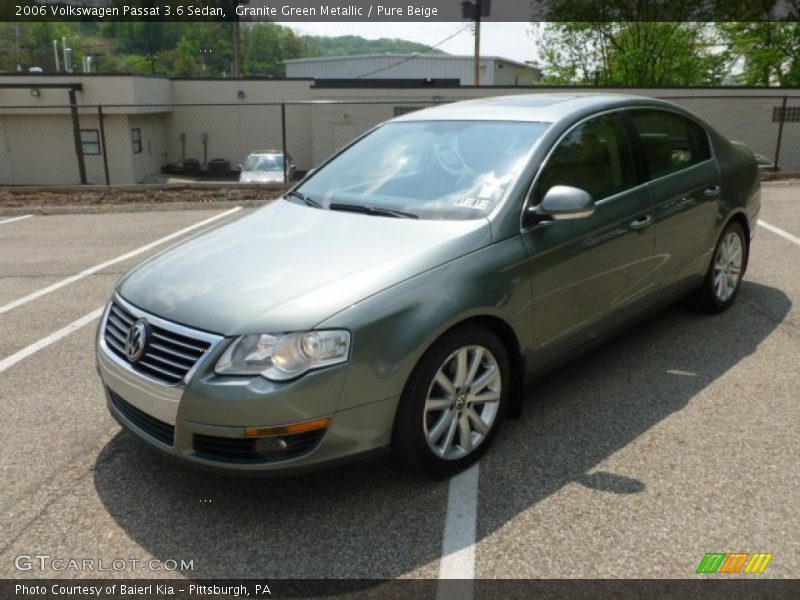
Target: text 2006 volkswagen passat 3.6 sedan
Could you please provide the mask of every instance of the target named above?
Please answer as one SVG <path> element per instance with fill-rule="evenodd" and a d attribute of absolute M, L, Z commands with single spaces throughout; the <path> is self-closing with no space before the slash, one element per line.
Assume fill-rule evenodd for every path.
<path fill-rule="evenodd" d="M 230 471 L 287 474 L 388 450 L 405 465 L 438 476 L 456 473 L 485 453 L 503 420 L 519 403 L 526 380 L 640 315 L 690 294 L 711 313 L 727 309 L 735 300 L 747 263 L 750 240 L 760 205 L 760 187 L 754 155 L 681 108 L 659 100 L 613 95 L 523 95 L 471 101 L 414 112 L 379 126 L 330 159 L 280 199 L 246 217 L 179 244 L 136 267 L 119 282 L 99 326 L 97 357 L 110 411 L 123 426 L 155 448 L 193 464 Z"/>

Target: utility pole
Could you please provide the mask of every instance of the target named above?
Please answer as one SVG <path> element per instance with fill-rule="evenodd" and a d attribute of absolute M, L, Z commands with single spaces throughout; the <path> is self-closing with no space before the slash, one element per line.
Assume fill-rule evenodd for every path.
<path fill-rule="evenodd" d="M 232 73 L 232 78 L 241 78 L 241 64 L 240 41 L 240 21 L 238 13 L 233 15 L 233 50 Z M 234 5 L 234 9 L 240 5 L 246 5 L 250 3 L 250 0 L 235 0 Z"/>
<path fill-rule="evenodd" d="M 462 17 L 473 21 L 475 30 L 474 63 L 474 85 L 480 85 L 480 26 L 482 17 L 488 17 L 490 13 L 491 0 L 465 0 L 461 3 L 462 9 Z"/>
<path fill-rule="evenodd" d="M 232 77 L 235 79 L 241 77 L 241 67 L 240 44 L 240 24 L 238 15 L 235 15 L 233 23 L 233 54 Z"/>
<path fill-rule="evenodd" d="M 146 37 L 148 56 L 150 64 L 151 70 L 151 74 L 155 75 L 156 72 L 155 67 L 155 62 L 153 54 L 152 40 L 151 35 L 151 23 L 146 21 L 145 25 Z"/>
<path fill-rule="evenodd" d="M 19 42 L 19 23 L 15 23 L 15 50 L 17 67 L 17 71 L 22 71 Z"/>
<path fill-rule="evenodd" d="M 476 0 L 477 4 L 477 8 L 475 11 L 475 21 L 474 60 L 474 85 L 479 86 L 480 84 L 480 23 L 481 25 L 480 14 L 481 0 Z"/>

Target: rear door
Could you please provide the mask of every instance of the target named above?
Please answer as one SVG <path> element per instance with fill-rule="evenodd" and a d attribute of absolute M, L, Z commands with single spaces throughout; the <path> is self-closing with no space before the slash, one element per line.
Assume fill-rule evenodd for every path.
<path fill-rule="evenodd" d="M 679 113 L 656 109 L 642 108 L 628 111 L 633 130 L 633 143 L 648 180 L 648 185 L 654 202 L 655 228 L 655 253 L 660 262 L 656 278 L 660 286 L 679 287 L 690 282 L 705 271 L 709 255 L 714 245 L 713 232 L 720 199 L 720 178 L 718 166 L 713 158 L 707 133 L 699 123 Z"/>

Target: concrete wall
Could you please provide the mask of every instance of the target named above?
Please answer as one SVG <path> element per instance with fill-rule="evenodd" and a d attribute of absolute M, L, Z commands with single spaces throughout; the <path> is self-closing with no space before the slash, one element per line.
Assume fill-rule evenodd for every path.
<path fill-rule="evenodd" d="M 0 82 L 23 83 L 24 89 L 0 89 L 0 184 L 66 184 L 79 182 L 70 117 L 64 90 L 42 90 L 41 101 L 33 102 L 28 89 L 40 82 L 81 83 L 85 87 L 77 95 L 82 129 L 99 129 L 96 104 L 104 103 L 107 152 L 111 184 L 125 184 L 153 180 L 164 164 L 181 162 L 181 133 L 186 133 L 186 157 L 203 161 L 202 133 L 208 133 L 208 159 L 226 158 L 234 169 L 252 151 L 282 148 L 280 101 L 285 103 L 287 147 L 301 170 L 312 168 L 365 131 L 397 114 L 432 104 L 486 96 L 526 93 L 587 93 L 595 90 L 536 87 L 370 88 L 323 87 L 306 80 L 174 80 L 132 77 L 47 77 L 42 76 L 0 76 Z M 779 124 L 772 122 L 773 109 L 781 104 L 783 94 L 790 95 L 788 106 L 800 106 L 800 90 L 774 89 L 672 89 L 644 88 L 636 89 L 603 89 L 607 92 L 667 98 L 691 110 L 732 139 L 739 140 L 773 160 Z M 784 171 L 800 171 L 800 122 L 785 122 L 780 165 Z M 105 183 L 101 156 L 85 156 L 87 179 L 93 183 Z M 142 129 L 142 153 L 133 155 L 131 129 Z M 505 66 L 495 72 L 512 73 Z M 12 108 L 23 103 L 26 108 Z"/>
<path fill-rule="evenodd" d="M 68 115 L 48 114 L 38 114 L 33 118 L 27 114 L 1 114 L 0 119 L 0 147 L 5 147 L 7 154 L 4 167 L 0 171 L 0 184 L 18 184 L 27 185 L 50 184 L 80 184 L 71 121 Z"/>
<path fill-rule="evenodd" d="M 172 85 L 172 99 L 177 103 L 165 125 L 165 133 L 168 158 L 167 162 L 176 163 L 181 161 L 181 133 L 186 133 L 186 157 L 203 161 L 202 133 L 208 133 L 208 159 L 222 158 L 230 161 L 231 167 L 235 168 L 244 161 L 248 153 L 263 149 L 281 149 L 282 143 L 280 106 L 274 105 L 261 105 L 257 103 L 276 103 L 309 100 L 311 96 L 310 81 L 239 80 L 173 80 Z M 309 109 L 304 106 L 287 107 L 286 118 L 287 136 L 293 158 L 305 165 L 311 164 Z M 239 97 L 241 91 L 245 97 Z"/>
<path fill-rule="evenodd" d="M 223 104 L 242 104 L 272 102 L 283 102 L 307 100 L 311 97 L 310 86 L 313 82 L 302 80 L 289 81 L 264 79 L 250 80 L 191 79 L 193 80 L 171 80 L 171 98 L 170 102 L 178 104 L 214 103 Z M 244 92 L 244 98 L 239 97 L 239 91 Z"/>
<path fill-rule="evenodd" d="M 167 130 L 169 118 L 168 112 L 146 115 L 128 115 L 128 143 L 131 159 L 133 179 L 136 183 L 144 182 L 154 174 L 159 173 L 162 166 L 168 162 L 167 137 Z M 132 129 L 139 129 L 141 133 L 141 152 L 134 154 Z"/>
<path fill-rule="evenodd" d="M 83 90 L 77 93 L 79 104 L 149 104 L 170 102 L 170 80 L 165 78 L 135 77 L 125 75 L 115 76 L 69 75 L 62 76 L 40 75 L 14 75 L 0 77 L 0 84 L 9 83 L 22 83 L 31 85 L 20 89 L 0 89 L 0 105 L 24 105 L 40 106 L 68 104 L 68 91 L 64 89 L 39 88 L 39 97 L 31 96 L 31 89 L 37 88 L 37 84 L 80 84 Z"/>

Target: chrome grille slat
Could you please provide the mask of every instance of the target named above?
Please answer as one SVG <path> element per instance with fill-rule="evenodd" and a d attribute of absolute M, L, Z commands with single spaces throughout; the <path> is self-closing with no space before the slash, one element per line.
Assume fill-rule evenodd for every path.
<path fill-rule="evenodd" d="M 117 340 L 122 344 L 124 349 L 125 340 L 125 337 L 121 333 L 110 327 L 107 327 L 106 332 L 106 334 L 110 334 L 111 336 Z"/>
<path fill-rule="evenodd" d="M 144 375 L 167 385 L 175 385 L 181 383 L 205 354 L 209 351 L 213 342 L 222 338 L 204 332 L 193 330 L 148 314 L 126 303 L 120 297 L 115 297 L 108 311 L 104 325 L 104 333 L 103 338 L 109 350 L 134 370 Z M 150 338 L 143 356 L 136 362 L 130 362 L 125 349 L 128 333 L 139 318 L 144 318 L 150 325 Z"/>
<path fill-rule="evenodd" d="M 157 361 L 169 367 L 174 368 L 179 371 L 188 370 L 193 365 L 188 365 L 177 363 L 151 352 L 147 352 L 143 355 L 146 357 Z"/>
<path fill-rule="evenodd" d="M 108 345 L 121 356 L 124 357 L 125 355 L 124 349 L 124 345 L 119 342 L 114 338 L 107 334 L 105 338 Z"/>
<path fill-rule="evenodd" d="M 128 326 L 132 325 L 135 320 L 132 316 L 124 312 L 119 308 L 116 305 L 112 305 L 110 313 L 125 322 Z"/>
<path fill-rule="evenodd" d="M 126 338 L 128 333 L 131 329 L 120 329 L 120 327 L 111 321 L 109 319 L 106 329 L 109 330 L 113 329 L 116 332 L 124 339 Z"/>
<path fill-rule="evenodd" d="M 175 345 L 181 346 L 199 353 L 205 352 L 206 348 L 192 345 L 170 338 L 157 331 L 153 331 L 153 337 L 163 340 Z"/>
<path fill-rule="evenodd" d="M 137 364 L 162 374 L 166 376 L 171 379 L 175 379 L 179 380 L 182 379 L 182 374 L 174 372 L 172 372 L 166 368 L 159 367 L 147 361 L 142 359 Z"/>
<path fill-rule="evenodd" d="M 164 353 L 180 358 L 180 359 L 194 363 L 202 354 L 196 356 L 192 356 L 188 354 L 167 347 L 161 344 L 155 343 L 151 343 L 150 347 Z"/>
<path fill-rule="evenodd" d="M 109 314 L 108 324 L 115 326 L 123 335 L 127 335 L 127 331 L 129 330 L 131 325 L 130 323 L 120 322 L 121 320 L 117 316 L 113 314 Z"/>

